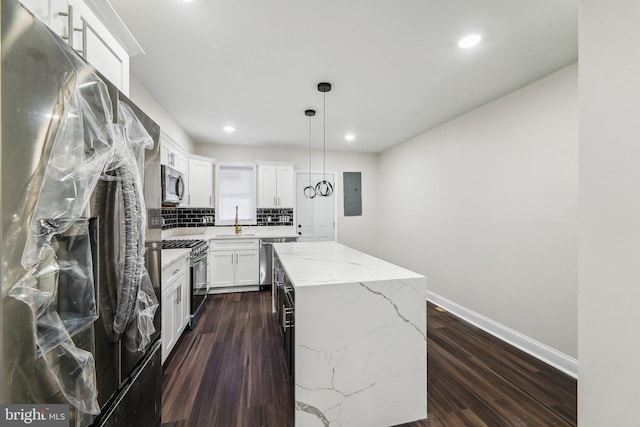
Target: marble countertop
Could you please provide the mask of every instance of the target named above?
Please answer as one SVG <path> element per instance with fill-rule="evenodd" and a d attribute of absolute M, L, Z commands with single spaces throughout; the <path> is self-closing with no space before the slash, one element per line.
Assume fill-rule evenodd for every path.
<path fill-rule="evenodd" d="M 162 239 L 202 239 L 206 240 L 217 239 L 258 239 L 263 238 L 298 237 L 294 227 L 290 226 L 242 226 L 242 234 L 236 235 L 234 226 L 223 226 L 225 227 L 185 228 L 180 228 L 162 231 Z"/>
<path fill-rule="evenodd" d="M 189 256 L 191 249 L 162 249 L 162 268 L 164 268 L 168 265 L 177 260 L 181 258 Z"/>
<path fill-rule="evenodd" d="M 274 244 L 274 249 L 295 289 L 294 332 L 295 370 L 295 427 L 328 426 L 383 426 L 396 425 L 427 418 L 426 299 L 426 277 L 335 242 L 296 242 Z M 271 295 L 277 299 L 278 292 Z"/>
<path fill-rule="evenodd" d="M 278 243 L 273 246 L 295 288 L 303 287 L 345 283 L 380 281 L 416 278 L 423 278 L 424 276 L 335 242 L 294 242 L 290 243 Z"/>

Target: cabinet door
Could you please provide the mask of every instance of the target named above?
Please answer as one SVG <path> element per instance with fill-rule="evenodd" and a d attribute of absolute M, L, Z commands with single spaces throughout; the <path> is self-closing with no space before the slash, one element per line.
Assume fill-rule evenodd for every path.
<path fill-rule="evenodd" d="M 277 207 L 277 167 L 269 165 L 258 165 L 258 208 L 272 208 Z"/>
<path fill-rule="evenodd" d="M 209 161 L 197 159 L 189 159 L 189 207 L 213 207 L 213 164 Z"/>
<path fill-rule="evenodd" d="M 165 361 L 174 345 L 174 332 L 173 319 L 175 293 L 173 289 L 168 289 L 162 293 L 161 300 L 162 332 L 161 330 L 162 344 L 162 364 Z"/>
<path fill-rule="evenodd" d="M 73 49 L 79 50 L 81 55 L 127 96 L 129 91 L 129 57 L 126 51 L 118 42 L 86 4 L 83 0 L 69 0 L 69 5 L 73 7 L 74 27 L 82 31 L 74 31 Z"/>
<path fill-rule="evenodd" d="M 210 251 L 210 257 L 211 271 L 212 273 L 210 282 L 213 287 L 226 287 L 234 285 L 235 251 Z"/>
<path fill-rule="evenodd" d="M 163 144 L 161 144 L 160 151 L 160 161 L 162 165 L 166 165 L 170 166 L 170 156 L 169 149 Z"/>
<path fill-rule="evenodd" d="M 235 255 L 236 257 L 235 284 L 239 286 L 250 285 L 255 285 L 259 284 L 259 250 L 238 250 Z"/>
<path fill-rule="evenodd" d="M 66 15 L 68 12 L 68 0 L 21 0 L 21 3 L 48 26 L 58 35 L 63 38 L 66 38 L 68 33 L 68 19 Z"/>
<path fill-rule="evenodd" d="M 175 346 L 184 329 L 186 324 L 185 320 L 184 311 L 184 305 L 182 299 L 182 291 L 185 285 L 181 283 L 181 284 L 177 286 L 173 292 L 174 297 L 173 316 L 173 329 L 174 341 L 173 345 Z"/>
<path fill-rule="evenodd" d="M 180 271 L 171 281 L 171 286 L 175 288 L 174 324 L 174 340 L 177 341 L 182 333 L 186 326 L 185 307 L 186 303 L 185 298 L 185 294 L 187 290 L 187 261 L 181 261 L 180 266 Z"/>
<path fill-rule="evenodd" d="M 182 317 L 183 321 L 182 330 L 186 328 L 189 322 L 191 312 L 190 311 L 191 294 L 190 283 L 190 270 L 187 262 L 185 265 L 185 273 L 183 281 L 182 290 L 181 288 L 182 294 L 180 299 L 182 306 Z"/>
<path fill-rule="evenodd" d="M 48 25 L 50 20 L 50 15 L 49 0 L 20 0 L 20 2 L 36 16 Z"/>
<path fill-rule="evenodd" d="M 186 155 L 182 154 L 183 153 L 176 152 L 175 157 L 175 168 L 184 174 L 185 174 L 185 177 L 188 177 L 189 165 L 189 161 Z"/>
<path fill-rule="evenodd" d="M 277 169 L 277 207 L 288 208 L 294 208 L 294 170 L 293 166 L 279 166 Z"/>

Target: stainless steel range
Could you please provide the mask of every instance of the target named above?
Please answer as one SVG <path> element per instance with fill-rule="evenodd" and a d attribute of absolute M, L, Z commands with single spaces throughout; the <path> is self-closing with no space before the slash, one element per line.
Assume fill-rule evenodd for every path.
<path fill-rule="evenodd" d="M 208 244 L 205 240 L 197 239 L 184 239 L 180 240 L 162 240 L 162 249 L 184 249 L 191 248 L 190 261 L 190 293 L 191 297 L 190 306 L 190 313 L 189 330 L 194 328 L 205 306 L 208 287 Z"/>

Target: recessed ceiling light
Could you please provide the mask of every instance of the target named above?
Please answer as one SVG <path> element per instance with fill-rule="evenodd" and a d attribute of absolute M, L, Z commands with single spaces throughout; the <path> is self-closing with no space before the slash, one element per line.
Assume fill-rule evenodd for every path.
<path fill-rule="evenodd" d="M 482 36 L 479 34 L 470 34 L 460 39 L 458 43 L 458 46 L 463 49 L 467 49 L 471 48 L 475 46 L 482 40 Z"/>
<path fill-rule="evenodd" d="M 356 140 L 355 139 L 355 135 L 350 133 L 345 135 L 345 140 L 350 141 Z"/>
<path fill-rule="evenodd" d="M 223 127 L 224 131 L 228 133 L 231 133 L 235 131 L 235 128 L 232 126 L 228 125 Z"/>

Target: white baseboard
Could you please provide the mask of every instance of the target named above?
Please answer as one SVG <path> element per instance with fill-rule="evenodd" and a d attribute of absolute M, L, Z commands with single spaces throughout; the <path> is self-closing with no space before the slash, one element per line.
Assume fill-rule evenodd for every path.
<path fill-rule="evenodd" d="M 578 364 L 577 360 L 533 339 L 458 304 L 432 292 L 427 292 L 427 300 L 491 334 L 513 346 L 560 370 L 574 378 L 578 379 Z"/>

